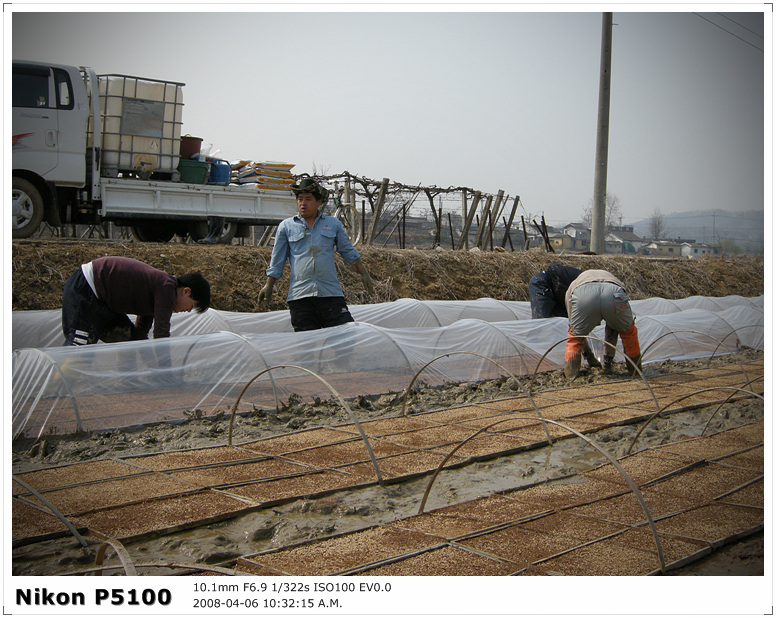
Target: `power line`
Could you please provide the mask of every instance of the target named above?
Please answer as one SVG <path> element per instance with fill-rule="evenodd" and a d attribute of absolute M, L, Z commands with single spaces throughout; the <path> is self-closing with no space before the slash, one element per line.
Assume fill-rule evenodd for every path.
<path fill-rule="evenodd" d="M 751 221 L 755 222 L 764 220 L 764 217 L 746 218 L 734 215 L 710 213 L 710 214 L 683 215 L 675 214 L 662 215 L 673 220 L 682 219 L 689 219 L 710 218 L 714 217 L 719 218 L 734 219 L 738 221 Z"/>
<path fill-rule="evenodd" d="M 754 31 L 750 29 L 722 13 L 716 13 L 726 19 L 727 19 L 741 28 L 751 33 L 761 39 L 764 39 L 763 35 L 761 35 Z"/>
<path fill-rule="evenodd" d="M 701 18 L 734 37 L 751 46 L 758 50 L 758 51 L 763 52 L 763 49 L 760 48 L 741 37 L 726 29 L 698 13 L 693 13 L 697 16 Z"/>
<path fill-rule="evenodd" d="M 703 219 L 715 217 L 719 218 L 734 219 L 738 221 L 764 222 L 764 217 L 746 218 L 734 215 L 712 214 L 683 215 L 677 214 L 661 214 L 662 217 L 672 220 L 693 219 Z M 636 222 L 649 220 L 653 217 L 649 216 L 645 217 L 623 216 L 622 221 L 632 221 Z"/>

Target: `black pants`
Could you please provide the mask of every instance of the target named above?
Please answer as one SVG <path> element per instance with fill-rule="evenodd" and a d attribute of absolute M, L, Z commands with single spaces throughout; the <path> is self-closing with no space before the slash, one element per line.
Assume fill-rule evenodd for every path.
<path fill-rule="evenodd" d="M 566 316 L 565 307 L 558 307 L 553 294 L 553 290 L 550 284 L 548 275 L 544 271 L 533 276 L 529 281 L 528 287 L 532 316 L 532 319 L 555 317 Z"/>
<path fill-rule="evenodd" d="M 107 343 L 133 340 L 136 330 L 128 315 L 114 312 L 96 297 L 79 267 L 70 277 L 64 286 L 62 306 L 62 326 L 66 345 L 81 345 L 92 344 L 100 340 Z"/>
<path fill-rule="evenodd" d="M 288 301 L 292 326 L 296 332 L 331 327 L 354 321 L 347 307 L 344 297 L 307 297 L 298 300 Z"/>

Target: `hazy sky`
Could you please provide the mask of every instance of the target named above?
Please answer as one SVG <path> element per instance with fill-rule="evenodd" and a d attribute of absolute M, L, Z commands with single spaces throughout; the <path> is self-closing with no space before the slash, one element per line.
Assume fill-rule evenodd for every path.
<path fill-rule="evenodd" d="M 502 12 L 511 5 L 497 5 L 499 12 L 333 12 L 324 6 L 313 12 L 263 12 L 251 7 L 214 13 L 170 12 L 28 13 L 24 4 L 11 6 L 13 58 L 92 66 L 97 71 L 184 82 L 183 133 L 200 136 L 226 159 L 277 160 L 296 163 L 295 172 L 351 173 L 379 180 L 385 177 L 406 184 L 470 187 L 485 192 L 519 195 L 528 215 L 543 214 L 551 225 L 579 220 L 593 193 L 602 23 L 602 14 L 579 4 L 578 12 Z M 658 207 L 664 214 L 718 208 L 745 211 L 764 207 L 764 145 L 770 146 L 770 117 L 764 127 L 764 67 L 770 79 L 771 60 L 762 51 L 770 41 L 772 12 L 763 4 L 732 5 L 738 12 L 713 13 L 719 6 L 693 4 L 683 12 L 626 12 L 629 5 L 614 5 L 608 190 L 620 198 L 624 224 L 648 218 Z"/>

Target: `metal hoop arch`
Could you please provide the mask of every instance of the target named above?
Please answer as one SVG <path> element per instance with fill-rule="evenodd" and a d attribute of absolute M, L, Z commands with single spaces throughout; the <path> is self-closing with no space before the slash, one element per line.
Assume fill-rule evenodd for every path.
<path fill-rule="evenodd" d="M 277 365 L 264 370 L 249 380 L 243 388 L 234 405 L 231 412 L 228 436 L 228 445 L 232 445 L 233 426 L 237 408 L 244 394 L 253 382 L 262 375 L 275 369 L 287 368 L 291 368 L 303 371 L 315 377 L 327 387 L 337 398 L 355 424 L 366 447 L 376 473 L 378 484 L 383 485 L 383 479 L 376 459 L 367 436 L 358 420 L 350 408 L 340 394 L 333 388 L 329 382 L 316 373 L 306 368 L 295 365 Z"/>
<path fill-rule="evenodd" d="M 594 448 L 608 459 L 627 482 L 640 504 L 650 526 L 656 546 L 660 563 L 661 572 L 665 573 L 665 563 L 659 537 L 651 514 L 642 494 L 635 483 L 616 459 L 594 441 L 568 426 L 559 422 L 548 419 L 544 422 L 551 423 L 573 433 Z M 498 424 L 514 419 L 508 418 L 500 420 L 480 429 L 457 445 L 438 466 L 430 479 L 418 510 L 418 515 L 423 514 L 427 500 L 434 482 L 450 457 L 459 449 L 481 433 Z M 518 417 L 531 419 L 531 416 L 517 413 L 511 413 Z"/>
<path fill-rule="evenodd" d="M 661 408 L 652 388 L 643 372 L 626 354 L 622 354 L 626 362 L 633 367 L 635 371 L 639 374 L 649 391 L 658 410 Z M 532 386 L 539 368 L 542 362 L 551 351 L 560 344 L 565 343 L 568 339 L 563 339 L 552 345 L 544 354 L 540 359 L 529 383 L 529 393 Z M 592 339 L 604 344 L 604 347 L 609 347 L 615 350 L 615 354 L 620 353 L 616 346 L 611 344 L 600 338 L 591 335 L 581 336 L 579 337 L 588 340 Z"/>
<path fill-rule="evenodd" d="M 736 392 L 743 392 L 758 398 L 764 399 L 761 395 L 742 388 L 725 386 L 711 387 L 698 390 L 684 395 L 670 402 L 664 407 L 651 415 L 645 422 L 635 435 L 631 444 L 625 454 L 630 454 L 637 440 L 641 434 L 651 422 L 665 410 L 669 407 L 687 398 L 692 397 L 704 392 L 723 390 L 732 390 L 734 391 L 720 406 L 727 402 Z M 717 413 L 715 411 L 712 416 Z"/>
<path fill-rule="evenodd" d="M 438 360 L 454 355 L 463 354 L 468 354 L 480 357 L 494 364 L 505 372 L 522 386 L 515 376 L 507 369 L 494 360 L 486 356 L 475 352 L 463 351 L 457 351 L 444 354 L 433 359 L 420 368 L 411 381 L 405 392 L 402 404 L 402 416 L 407 417 L 406 407 L 407 399 L 413 385 L 421 373 L 429 366 Z M 526 394 L 537 413 L 537 415 L 545 431 L 549 444 L 552 445 L 552 439 L 542 417 L 540 409 L 532 398 L 530 391 L 526 391 Z"/>
<path fill-rule="evenodd" d="M 709 418 L 701 433 L 701 437 L 704 435 L 714 417 L 720 411 L 723 406 L 729 402 L 731 398 L 735 395 L 735 392 L 731 392 L 725 400 L 721 403 L 719 405 Z M 764 380 L 764 376 L 760 377 L 754 378 L 745 383 L 744 386 L 748 386 L 757 381 Z M 754 395 L 764 400 L 765 399 L 756 393 L 751 393 Z M 746 392 L 751 392 L 744 389 L 740 389 Z"/>
<path fill-rule="evenodd" d="M 102 565 L 106 551 L 110 546 L 115 550 L 120 560 L 126 576 L 136 576 L 137 574 L 135 567 L 129 554 L 123 545 L 118 540 L 107 538 L 103 544 L 98 549 L 95 559 L 95 564 L 98 568 L 95 574 L 98 576 L 102 576 Z"/>
<path fill-rule="evenodd" d="M 35 489 L 15 475 L 12 475 L 12 479 L 29 491 L 45 505 L 51 512 L 55 516 L 66 526 L 68 530 L 78 541 L 83 547 L 87 547 L 87 543 L 68 519 Z"/>

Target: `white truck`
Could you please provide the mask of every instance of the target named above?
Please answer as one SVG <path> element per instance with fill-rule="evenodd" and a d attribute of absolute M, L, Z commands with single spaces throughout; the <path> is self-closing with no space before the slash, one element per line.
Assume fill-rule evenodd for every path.
<path fill-rule="evenodd" d="M 261 189 L 254 185 L 210 184 L 200 176 L 203 163 L 181 156 L 182 84 L 123 75 L 97 75 L 91 68 L 14 60 L 12 82 L 12 238 L 29 238 L 45 222 L 56 227 L 68 224 L 98 225 L 106 221 L 129 227 L 136 240 L 166 242 L 176 235 L 198 240 L 207 235 L 209 217 L 225 218 L 221 242 L 228 242 L 235 236 L 248 236 L 251 225 L 276 225 L 283 219 L 296 214 L 295 198 L 290 191 Z M 197 165 L 193 178 L 188 166 Z"/>

